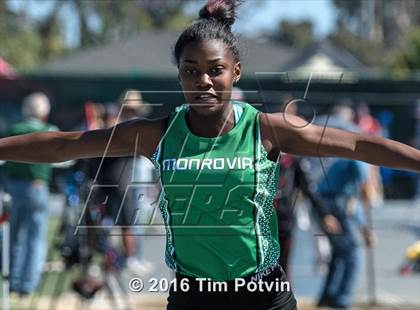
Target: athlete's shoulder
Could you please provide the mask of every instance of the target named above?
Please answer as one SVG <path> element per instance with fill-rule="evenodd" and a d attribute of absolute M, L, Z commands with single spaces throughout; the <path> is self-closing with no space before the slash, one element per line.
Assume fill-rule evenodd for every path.
<path fill-rule="evenodd" d="M 284 114 L 279 112 L 275 113 L 271 113 L 261 112 L 259 114 L 259 120 L 262 128 L 269 128 L 273 129 L 273 127 L 281 127 L 283 124 L 285 116 Z"/>
<path fill-rule="evenodd" d="M 275 149 L 285 152 L 290 152 L 290 147 L 301 141 L 299 138 L 306 132 L 311 133 L 311 125 L 309 124 L 303 119 L 295 115 L 281 112 L 273 113 L 265 113 L 261 112 L 259 115 L 261 137 L 263 141 L 266 141 L 267 145 L 271 145 Z"/>
<path fill-rule="evenodd" d="M 150 158 L 153 154 L 158 146 L 165 132 L 170 116 L 156 118 L 155 119 L 137 118 L 119 125 L 124 126 L 126 131 L 127 136 L 134 137 L 136 138 L 136 143 L 139 143 L 139 147 L 141 148 L 143 154 Z"/>
<path fill-rule="evenodd" d="M 286 113 L 280 112 L 270 113 L 266 113 L 260 112 L 260 118 L 261 126 L 266 126 L 270 128 L 276 128 L 282 130 L 282 129 L 287 130 L 293 132 L 297 130 L 303 129 L 307 127 L 310 127 L 308 122 L 302 118 L 293 114 Z"/>
<path fill-rule="evenodd" d="M 232 101 L 232 104 L 240 107 L 244 109 L 244 110 L 248 110 L 252 112 L 257 113 L 260 111 L 257 109 L 252 105 L 246 102 L 237 100 L 233 100 L 235 101 Z"/>

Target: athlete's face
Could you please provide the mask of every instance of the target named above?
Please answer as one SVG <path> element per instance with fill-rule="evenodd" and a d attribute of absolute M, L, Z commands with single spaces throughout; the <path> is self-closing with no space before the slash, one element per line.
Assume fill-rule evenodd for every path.
<path fill-rule="evenodd" d="M 220 111 L 229 104 L 230 100 L 233 83 L 239 81 L 241 70 L 240 63 L 235 63 L 232 53 L 226 47 L 224 43 L 218 40 L 207 40 L 188 44 L 184 48 L 179 60 L 179 79 L 186 100 L 190 105 L 197 113 L 209 115 L 214 113 Z"/>

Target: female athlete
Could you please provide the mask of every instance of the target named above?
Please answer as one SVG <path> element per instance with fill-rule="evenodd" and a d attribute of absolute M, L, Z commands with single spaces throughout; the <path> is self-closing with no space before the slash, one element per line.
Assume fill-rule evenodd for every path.
<path fill-rule="evenodd" d="M 113 129 L 82 132 L 44 132 L 0 139 L 0 160 L 24 162 L 58 162 L 72 159 L 109 156 L 143 155 L 152 160 L 159 169 L 162 186 L 160 210 L 165 221 L 167 234 L 166 264 L 176 272 L 178 283 L 171 286 L 167 309 L 296 309 L 296 301 L 277 262 L 280 251 L 277 239 L 277 224 L 272 202 L 276 190 L 280 152 L 306 156 L 343 157 L 394 168 L 420 171 L 420 151 L 395 141 L 334 129 L 326 129 L 309 124 L 297 116 L 280 113 L 262 113 L 246 103 L 231 101 L 231 89 L 241 76 L 241 65 L 236 38 L 230 29 L 235 19 L 235 0 L 210 0 L 200 11 L 199 18 L 180 35 L 174 49 L 174 57 L 178 70 L 178 77 L 187 103 L 167 117 L 152 120 L 138 119 L 118 124 Z"/>

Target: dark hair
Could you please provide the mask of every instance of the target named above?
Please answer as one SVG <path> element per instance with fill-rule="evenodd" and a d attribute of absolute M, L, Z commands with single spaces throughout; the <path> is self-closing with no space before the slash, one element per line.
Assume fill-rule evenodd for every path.
<path fill-rule="evenodd" d="M 239 4 L 237 0 L 209 0 L 207 4 L 199 11 L 199 19 L 183 31 L 176 42 L 173 52 L 173 59 L 175 64 L 179 66 L 179 59 L 184 47 L 188 44 L 193 42 L 197 42 L 205 40 L 221 40 L 231 52 L 236 63 L 240 60 L 240 54 L 238 46 L 238 40 L 231 30 L 231 26 L 235 21 L 235 10 Z"/>

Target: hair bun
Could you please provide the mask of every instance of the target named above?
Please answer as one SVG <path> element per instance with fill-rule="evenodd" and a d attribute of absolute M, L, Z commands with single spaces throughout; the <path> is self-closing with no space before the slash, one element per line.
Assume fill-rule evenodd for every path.
<path fill-rule="evenodd" d="M 209 0 L 207 4 L 200 10 L 199 15 L 200 19 L 214 19 L 225 25 L 230 26 L 234 24 L 236 16 L 235 12 L 237 5 L 237 0 Z"/>

